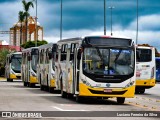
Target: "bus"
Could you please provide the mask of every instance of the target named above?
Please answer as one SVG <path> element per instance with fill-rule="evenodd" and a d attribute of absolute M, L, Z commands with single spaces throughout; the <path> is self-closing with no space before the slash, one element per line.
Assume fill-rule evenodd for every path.
<path fill-rule="evenodd" d="M 56 66 L 59 70 L 56 75 L 59 77 L 61 94 L 62 97 L 75 97 L 77 102 L 81 102 L 85 97 L 95 97 L 104 99 L 105 98 L 116 97 L 119 104 L 123 104 L 125 102 L 125 98 L 130 98 L 134 97 L 135 89 L 135 78 L 136 80 L 135 67 L 136 63 L 135 58 L 135 47 L 134 42 L 130 39 L 124 38 L 120 38 L 104 36 L 88 36 L 84 37 L 81 37 L 61 40 L 57 42 L 58 50 L 57 49 L 58 55 L 58 65 Z"/>
<path fill-rule="evenodd" d="M 29 48 L 22 50 L 22 67 L 21 65 L 22 69 L 22 79 L 24 86 L 34 87 L 36 83 L 37 84 L 38 84 L 37 75 L 37 71 L 38 55 L 38 47 L 33 47 Z"/>
<path fill-rule="evenodd" d="M 136 93 L 140 93 L 141 94 L 145 93 L 145 89 L 151 88 L 151 87 L 155 86 L 155 73 L 156 75 L 155 68 L 156 70 L 155 61 L 155 49 L 154 47 L 138 46 L 136 48 L 136 55 L 137 59 L 136 66 Z"/>
<path fill-rule="evenodd" d="M 57 88 L 57 83 L 55 77 L 55 61 L 57 60 L 56 57 L 56 52 L 52 51 L 58 47 L 56 47 L 57 45 L 53 43 L 48 43 L 50 44 L 47 44 L 39 46 L 39 56 L 37 68 L 37 78 L 40 85 L 41 90 L 45 90 L 43 89 L 49 90 L 49 92 L 54 92 L 52 91 L 57 90 L 58 86 Z"/>
<path fill-rule="evenodd" d="M 160 82 L 160 57 L 156 57 L 156 82 Z"/>
<path fill-rule="evenodd" d="M 21 68 L 22 54 L 21 52 L 14 52 L 16 53 L 11 53 L 7 55 L 6 59 L 5 72 L 5 77 L 8 79 L 6 80 L 12 82 L 14 78 L 15 79 L 21 79 Z"/>

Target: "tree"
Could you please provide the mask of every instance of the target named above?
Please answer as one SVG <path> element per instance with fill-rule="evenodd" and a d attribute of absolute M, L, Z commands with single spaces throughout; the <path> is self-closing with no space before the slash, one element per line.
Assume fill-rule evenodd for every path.
<path fill-rule="evenodd" d="M 25 48 L 26 50 L 26 48 L 35 47 L 35 43 L 36 41 L 30 41 L 26 42 L 26 43 L 21 45 L 21 47 Z M 41 41 L 37 40 L 37 45 L 38 46 L 43 45 L 49 43 L 47 41 L 43 40 Z"/>
<path fill-rule="evenodd" d="M 19 22 L 21 22 L 20 31 L 20 46 L 22 43 L 22 24 L 25 18 L 25 13 L 23 11 L 19 11 Z"/>
<path fill-rule="evenodd" d="M 14 51 L 16 51 L 12 49 L 2 48 L 0 51 L 0 75 L 4 75 L 5 66 L 6 58 L 7 54 L 9 54 Z"/>
<path fill-rule="evenodd" d="M 31 15 L 29 13 L 30 7 L 34 8 L 34 3 L 33 5 L 34 0 L 27 2 L 25 1 L 27 0 L 22 0 L 23 7 L 25 12 L 24 11 L 25 17 L 26 30 L 25 33 L 26 31 L 25 38 L 26 42 L 27 40 L 27 32 L 28 30 L 27 31 L 28 25 L 28 17 Z"/>

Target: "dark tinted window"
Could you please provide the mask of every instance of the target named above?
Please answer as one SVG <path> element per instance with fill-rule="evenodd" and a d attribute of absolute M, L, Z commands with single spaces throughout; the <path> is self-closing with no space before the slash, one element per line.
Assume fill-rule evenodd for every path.
<path fill-rule="evenodd" d="M 160 59 L 156 59 L 156 69 L 160 68 Z"/>
<path fill-rule="evenodd" d="M 137 62 L 150 62 L 152 59 L 152 51 L 149 49 L 137 49 L 136 52 Z"/>
<path fill-rule="evenodd" d="M 109 38 L 97 37 L 89 37 L 85 38 L 85 40 L 83 42 L 83 44 L 100 45 L 107 45 L 114 46 L 112 45 L 117 46 L 130 46 L 131 44 L 131 40 L 129 39 L 113 38 Z"/>

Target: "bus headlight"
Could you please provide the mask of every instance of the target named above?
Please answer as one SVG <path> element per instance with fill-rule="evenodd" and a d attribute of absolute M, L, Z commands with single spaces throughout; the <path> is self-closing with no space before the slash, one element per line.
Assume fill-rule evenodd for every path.
<path fill-rule="evenodd" d="M 31 71 L 31 75 L 34 77 L 36 77 L 36 74 Z"/>
<path fill-rule="evenodd" d="M 83 79 L 81 79 L 84 84 L 86 84 L 86 85 L 91 87 L 91 84 L 87 81 Z"/>
<path fill-rule="evenodd" d="M 127 88 L 133 85 L 134 83 L 134 81 L 130 82 L 124 87 Z"/>

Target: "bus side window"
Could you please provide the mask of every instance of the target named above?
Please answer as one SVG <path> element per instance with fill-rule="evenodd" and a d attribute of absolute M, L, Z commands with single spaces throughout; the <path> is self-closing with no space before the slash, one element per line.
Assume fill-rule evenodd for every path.
<path fill-rule="evenodd" d="M 61 52 L 61 61 L 62 61 L 66 60 L 67 52 L 67 45 L 65 44 L 66 45 L 62 45 Z"/>
<path fill-rule="evenodd" d="M 45 55 L 46 53 L 46 55 L 45 59 L 46 57 L 45 62 L 47 65 L 49 62 L 49 51 L 50 53 L 49 49 L 47 49 Z"/>

